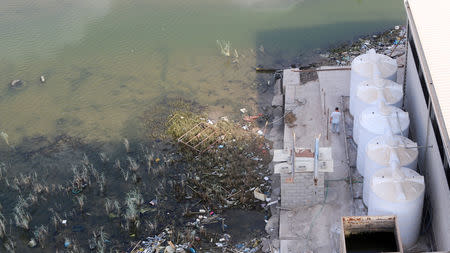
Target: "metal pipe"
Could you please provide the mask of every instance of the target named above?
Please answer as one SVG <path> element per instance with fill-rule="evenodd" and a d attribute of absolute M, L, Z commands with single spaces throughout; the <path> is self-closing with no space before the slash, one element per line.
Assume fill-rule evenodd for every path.
<path fill-rule="evenodd" d="M 343 119 L 343 128 L 344 138 L 345 148 L 346 146 L 345 152 L 346 156 L 347 164 L 350 165 L 350 162 L 349 155 L 347 147 L 348 147 L 346 131 L 345 116 L 345 108 L 344 110 L 345 100 L 344 102 L 345 97 L 350 97 L 348 96 L 341 96 L 341 104 Z"/>
<path fill-rule="evenodd" d="M 425 145 L 427 146 L 421 146 L 407 147 L 403 147 L 406 149 L 412 149 L 427 148 L 433 148 L 433 145 L 428 145 L 430 146 Z"/>
<path fill-rule="evenodd" d="M 405 52 L 405 67 L 403 73 L 403 81 L 402 86 L 403 92 L 402 107 L 400 108 L 405 108 L 406 98 L 406 83 L 408 67 L 406 63 L 408 62 L 409 48 L 409 44 L 408 40 L 409 34 L 409 23 L 407 16 L 406 18 L 406 25 L 407 29 L 406 33 Z"/>
<path fill-rule="evenodd" d="M 403 138 L 404 137 L 403 134 L 402 128 L 399 117 L 398 111 L 396 111 L 396 115 L 397 123 L 399 128 L 400 134 Z"/>
<path fill-rule="evenodd" d="M 429 132 L 431 121 L 430 116 L 431 118 L 431 97 L 429 97 L 428 100 L 428 112 L 426 124 L 427 124 L 426 131 L 426 135 L 425 146 L 427 147 L 429 143 Z M 426 164 L 427 157 L 426 157 L 428 149 L 425 149 L 424 156 L 424 163 L 422 167 L 425 168 L 426 168 Z"/>
<path fill-rule="evenodd" d="M 292 179 L 294 179 L 295 169 L 295 132 L 293 129 L 292 133 L 293 133 L 292 150 L 291 160 L 292 166 Z"/>
<path fill-rule="evenodd" d="M 329 126 L 330 122 L 329 117 L 330 119 L 329 109 L 327 109 L 327 116 L 326 121 L 327 123 L 326 136 L 327 141 L 329 138 Z"/>
<path fill-rule="evenodd" d="M 318 175 L 319 157 L 319 144 L 320 134 L 315 140 L 315 144 L 314 161 L 314 185 L 317 186 L 318 180 Z"/>
<path fill-rule="evenodd" d="M 347 70 L 351 70 L 351 67 L 341 67 L 343 68 L 338 68 L 322 69 L 314 69 L 292 70 L 294 72 L 298 72 L 302 73 L 307 72 L 313 72 L 330 71 L 338 71 Z"/>
<path fill-rule="evenodd" d="M 351 67 L 344 67 L 340 68 L 336 68 L 320 69 L 314 69 L 292 70 L 294 72 L 298 72 L 302 73 L 309 72 L 314 72 L 331 71 L 340 71 L 351 70 Z M 399 68 L 402 68 L 406 66 L 402 64 L 400 64 L 396 66 Z"/>
<path fill-rule="evenodd" d="M 396 117 L 398 126 L 400 131 L 400 135 L 403 137 L 404 137 L 403 134 L 403 133 L 399 117 L 398 111 L 396 111 Z M 404 138 L 401 138 L 402 141 L 404 146 L 406 146 L 406 144 Z"/>
<path fill-rule="evenodd" d="M 345 97 L 350 97 L 348 96 L 341 96 L 341 103 L 343 119 L 343 128 L 344 138 L 345 148 L 346 160 L 348 167 L 348 173 L 351 199 L 352 203 L 352 208 L 350 208 L 352 216 L 354 213 L 353 208 L 354 204 L 353 191 L 353 182 L 352 169 L 350 166 L 350 162 L 348 148 L 348 144 L 346 130 L 346 126 L 345 121 L 346 123 L 345 116 L 345 112 L 344 108 L 345 102 Z"/>

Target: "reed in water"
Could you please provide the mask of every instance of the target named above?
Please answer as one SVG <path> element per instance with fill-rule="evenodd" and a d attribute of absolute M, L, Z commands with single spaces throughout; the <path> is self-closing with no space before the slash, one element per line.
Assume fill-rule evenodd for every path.
<path fill-rule="evenodd" d="M 6 220 L 2 213 L 0 211 L 0 238 L 4 238 L 6 235 Z"/>
<path fill-rule="evenodd" d="M 26 230 L 29 230 L 29 223 L 32 219 L 31 215 L 27 212 L 26 208 L 28 207 L 28 203 L 20 196 L 19 195 L 18 201 L 16 205 L 13 210 L 14 214 L 14 218 L 16 225 L 17 226 L 22 228 Z"/>
<path fill-rule="evenodd" d="M 85 203 L 86 197 L 83 195 L 80 195 L 76 196 L 76 199 L 80 209 L 80 212 L 83 212 L 83 210 Z"/>
<path fill-rule="evenodd" d="M 45 248 L 47 236 L 48 236 L 48 227 L 43 225 L 40 225 L 42 226 L 36 228 L 34 232 L 34 235 L 36 239 L 41 247 L 41 248 Z"/>

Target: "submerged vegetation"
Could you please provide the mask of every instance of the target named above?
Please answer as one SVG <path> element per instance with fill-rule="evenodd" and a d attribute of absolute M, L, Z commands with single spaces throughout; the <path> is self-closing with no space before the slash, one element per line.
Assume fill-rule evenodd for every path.
<path fill-rule="evenodd" d="M 18 203 L 16 205 L 13 210 L 14 214 L 15 225 L 26 230 L 30 229 L 29 228 L 29 224 L 31 220 L 31 216 L 30 215 L 26 209 L 28 207 L 28 203 L 19 195 L 18 199 Z"/>
<path fill-rule="evenodd" d="M 15 252 L 27 252 L 29 247 L 40 247 L 42 252 L 53 252 L 64 249 L 70 252 L 81 252 L 94 248 L 98 252 L 121 252 L 130 246 L 128 241 L 175 224 L 165 223 L 169 218 L 166 209 L 173 210 L 177 202 L 171 199 L 171 187 L 181 171 L 183 164 L 177 164 L 177 155 L 170 143 L 129 144 L 128 150 L 124 150 L 124 145 L 117 144 L 117 150 L 112 153 L 100 152 L 100 146 L 84 144 L 81 140 L 62 137 L 45 146 L 36 144 L 36 149 L 18 147 L 19 157 L 11 156 L 7 154 L 1 157 L 9 157 L 8 163 L 0 163 L 0 192 L 1 197 L 0 220 L 0 251 Z M 148 204 L 151 199 L 160 199 L 158 207 Z M 30 163 L 20 164 L 15 161 L 27 157 Z M 94 232 L 94 238 L 87 237 Z M 170 175 L 165 173 L 171 171 Z"/>
<path fill-rule="evenodd" d="M 6 220 L 2 213 L 0 211 L 0 238 L 4 238 L 6 235 Z"/>
<path fill-rule="evenodd" d="M 146 125 L 158 124 L 164 129 L 156 137 L 152 135 L 146 142 L 139 143 L 125 138 L 112 149 L 104 149 L 100 144 L 87 144 L 76 138 L 61 136 L 52 141 L 42 138 L 34 138 L 26 147 L 18 146 L 14 155 L 4 153 L 5 160 L 0 165 L 0 190 L 1 194 L 0 233 L 1 249 L 10 252 L 25 252 L 30 248 L 39 247 L 41 252 L 52 252 L 64 250 L 71 252 L 85 252 L 90 249 L 99 252 L 121 252 L 134 246 L 133 241 L 164 232 L 166 240 L 186 248 L 214 248 L 226 226 L 226 220 L 219 215 L 228 208 L 263 210 L 260 201 L 253 199 L 253 190 L 257 187 L 269 192 L 269 184 L 263 177 L 268 174 L 267 165 L 270 159 L 269 144 L 262 136 L 251 130 L 256 125 L 250 122 L 232 123 L 225 119 L 214 123 L 208 120 L 197 105 L 183 101 L 175 101 L 175 110 L 166 113 L 165 118 L 143 119 Z M 216 141 L 205 141 L 201 145 L 205 152 L 201 153 L 177 142 L 178 138 L 197 124 L 207 124 L 218 133 Z M 220 232 L 207 228 L 213 224 L 223 227 Z M 17 163 L 26 156 L 28 163 Z"/>

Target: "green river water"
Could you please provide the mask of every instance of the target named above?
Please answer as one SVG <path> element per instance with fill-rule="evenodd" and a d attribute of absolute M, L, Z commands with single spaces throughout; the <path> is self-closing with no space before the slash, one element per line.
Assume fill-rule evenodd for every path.
<path fill-rule="evenodd" d="M 278 66 L 301 62 L 301 56 L 314 49 L 325 48 L 338 42 L 350 40 L 360 35 L 381 31 L 404 22 L 402 0 L 282 0 L 278 1 L 260 0 L 183 0 L 92 0 L 2 0 L 0 8 L 0 129 L 8 134 L 11 145 L 19 145 L 24 137 L 37 136 L 53 137 L 62 133 L 97 141 L 117 140 L 125 136 L 139 137 L 141 133 L 136 119 L 147 109 L 157 106 L 164 106 L 164 98 L 181 97 L 196 101 L 224 115 L 235 113 L 237 109 L 248 104 L 249 98 L 257 99 L 255 85 L 256 75 L 252 69 L 254 65 Z M 221 56 L 216 40 L 230 41 L 232 57 Z M 15 79 L 22 79 L 25 83 L 20 89 L 9 89 L 8 84 Z M 235 48 L 239 56 L 239 63 L 231 63 Z M 42 86 L 38 80 L 42 74 L 48 81 Z"/>

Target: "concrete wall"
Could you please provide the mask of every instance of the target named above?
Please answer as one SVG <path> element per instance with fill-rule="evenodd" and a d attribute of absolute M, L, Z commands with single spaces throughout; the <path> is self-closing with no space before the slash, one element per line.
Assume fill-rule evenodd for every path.
<path fill-rule="evenodd" d="M 313 177 L 315 173 L 309 172 L 300 172 L 298 173 L 294 173 L 294 179 L 295 180 L 291 181 L 293 175 L 289 173 L 281 173 L 281 206 L 285 208 L 294 208 L 302 206 L 308 206 L 318 204 L 324 202 L 324 173 L 318 173 L 318 182 L 316 187 L 314 184 Z"/>
<path fill-rule="evenodd" d="M 436 243 L 437 249 L 441 251 L 450 250 L 450 193 L 445 174 L 434 131 L 430 122 L 429 127 L 428 145 L 432 145 L 434 148 L 422 149 L 419 150 L 419 161 L 418 165 L 425 177 L 427 193 L 430 198 L 432 209 L 432 226 Z M 427 145 L 427 125 L 428 113 L 427 106 L 422 89 L 412 53 L 410 48 L 408 48 L 406 76 L 406 98 L 405 108 L 410 114 L 412 139 L 416 141 L 420 147 Z"/>

